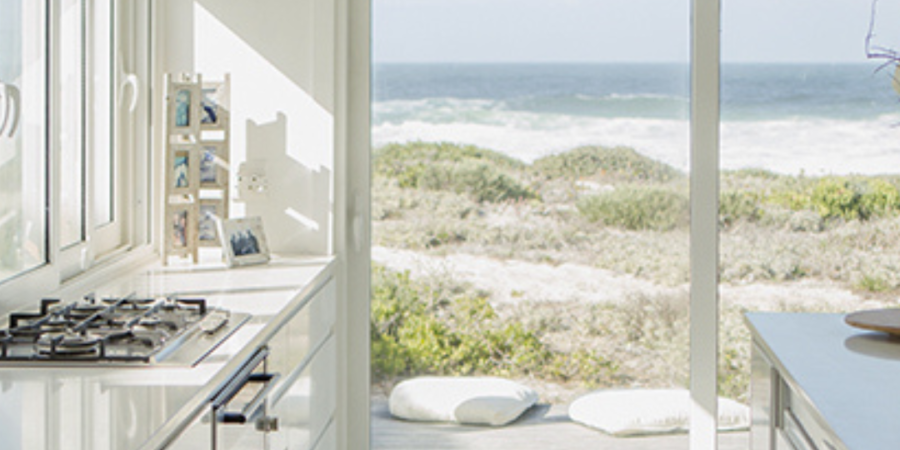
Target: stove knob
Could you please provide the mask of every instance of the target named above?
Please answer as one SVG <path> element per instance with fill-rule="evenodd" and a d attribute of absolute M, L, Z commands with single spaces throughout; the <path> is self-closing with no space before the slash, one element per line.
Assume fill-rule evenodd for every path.
<path fill-rule="evenodd" d="M 264 432 L 277 432 L 279 427 L 278 422 L 278 418 L 273 416 L 263 416 L 256 421 L 256 427 L 257 431 Z"/>

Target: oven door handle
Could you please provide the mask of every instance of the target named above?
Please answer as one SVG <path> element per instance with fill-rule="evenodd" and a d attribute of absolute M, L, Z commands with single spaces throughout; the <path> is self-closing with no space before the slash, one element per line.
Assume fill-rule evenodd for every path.
<path fill-rule="evenodd" d="M 245 386 L 252 383 L 266 383 L 266 386 L 259 391 L 250 402 L 243 407 L 240 412 L 231 412 L 223 410 L 218 414 L 218 420 L 224 424 L 245 424 L 254 419 L 258 416 L 269 393 L 281 377 L 279 373 L 263 373 L 259 374 L 250 374 L 235 394 L 241 390 Z"/>
<path fill-rule="evenodd" d="M 254 372 L 259 366 L 264 364 L 269 354 L 268 348 L 263 346 L 247 359 L 245 363 L 240 367 L 211 399 L 212 408 L 217 411 L 221 411 L 244 387 L 254 379 Z"/>

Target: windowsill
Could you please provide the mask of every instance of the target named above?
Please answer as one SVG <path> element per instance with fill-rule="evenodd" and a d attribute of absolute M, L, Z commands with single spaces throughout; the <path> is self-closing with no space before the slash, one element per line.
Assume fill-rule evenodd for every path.
<path fill-rule="evenodd" d="M 57 268 L 49 265 L 18 276 L 0 284 L 0 318 L 13 311 L 33 309 L 38 299 L 51 295 L 63 295 L 67 292 L 84 292 L 110 278 L 122 276 L 152 262 L 159 258 L 151 245 L 144 245 L 107 258 L 84 272 L 59 283 L 60 274 Z"/>

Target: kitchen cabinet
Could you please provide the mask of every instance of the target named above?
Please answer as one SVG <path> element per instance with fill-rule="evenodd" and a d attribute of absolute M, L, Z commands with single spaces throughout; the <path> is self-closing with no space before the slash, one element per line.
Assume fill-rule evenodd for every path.
<path fill-rule="evenodd" d="M 335 262 L 332 258 L 276 258 L 270 264 L 230 270 L 221 265 L 174 267 L 151 267 L 94 287 L 98 296 L 137 294 L 153 296 L 176 294 L 185 298 L 204 297 L 211 307 L 252 316 L 196 365 L 123 367 L 91 363 L 68 367 L 54 365 L 0 366 L 0 433 L 3 450 L 169 450 L 225 448 L 324 449 L 332 442 L 337 381 L 334 328 L 336 295 Z M 219 426 L 214 401 L 256 355 L 263 355 L 253 373 L 278 375 L 264 385 L 256 383 L 249 391 L 237 390 L 236 401 L 222 403 L 229 408 L 251 403 L 260 405 L 261 418 L 274 418 L 269 430 L 257 431 L 255 416 L 244 426 Z M 58 292 L 59 297 L 68 298 L 85 295 L 81 292 Z M 12 312 L 0 310 L 0 320 Z M 259 392 L 261 402 L 253 403 Z"/>
<path fill-rule="evenodd" d="M 269 433 L 268 450 L 308 450 L 318 441 L 333 418 L 336 406 L 336 347 L 333 329 L 336 312 L 335 303 L 336 287 L 333 281 L 322 288 L 311 300 L 303 313 L 293 318 L 273 340 L 270 346 L 273 353 L 271 358 L 273 370 L 282 374 L 280 383 L 268 398 L 268 414 L 273 418 L 277 418 L 277 429 Z"/>
<path fill-rule="evenodd" d="M 746 317 L 752 336 L 751 375 L 751 409 L 752 413 L 751 450 L 895 450 L 900 448 L 900 428 L 895 425 L 900 414 L 900 342 L 884 334 L 862 331 L 846 325 L 841 314 L 779 313 L 748 313 Z"/>
<path fill-rule="evenodd" d="M 332 423 L 336 406 L 336 347 L 333 330 L 336 313 L 336 285 L 334 279 L 329 279 L 326 283 L 312 293 L 295 301 L 294 309 L 283 312 L 279 318 L 282 323 L 274 329 L 271 337 L 261 343 L 257 361 L 247 370 L 248 376 L 267 377 L 264 383 L 238 383 L 235 396 L 220 408 L 232 415 L 238 414 L 243 404 L 252 404 L 239 421 L 228 423 L 214 405 L 200 413 L 191 423 L 166 449 L 187 449 L 208 448 L 216 450 L 309 450 L 318 442 L 321 449 L 329 449 L 331 439 L 321 439 L 328 425 Z M 203 436 L 213 436 L 209 445 Z M 254 403 L 258 398 L 263 401 Z"/>

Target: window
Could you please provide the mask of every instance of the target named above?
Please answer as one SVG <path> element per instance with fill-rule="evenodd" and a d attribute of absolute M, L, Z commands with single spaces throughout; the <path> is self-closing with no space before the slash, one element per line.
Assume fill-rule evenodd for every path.
<path fill-rule="evenodd" d="M 110 0 L 69 0 L 55 1 L 0 0 L 0 123 L 3 127 L 0 147 L 0 282 L 45 265 L 57 283 L 84 271 L 106 257 L 147 241 L 146 226 L 139 226 L 140 233 L 130 232 L 147 218 L 148 177 L 143 172 L 149 152 L 147 84 L 140 81 L 149 79 L 149 1 L 121 3 Z"/>
<path fill-rule="evenodd" d="M 25 0 L 0 0 L 0 250 L 0 280 L 37 267 L 47 262 L 47 226 L 46 207 L 47 165 L 45 137 L 47 118 L 45 104 L 46 81 L 46 12 L 44 3 Z"/>

